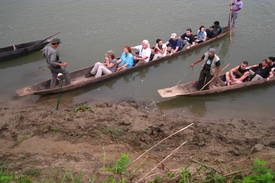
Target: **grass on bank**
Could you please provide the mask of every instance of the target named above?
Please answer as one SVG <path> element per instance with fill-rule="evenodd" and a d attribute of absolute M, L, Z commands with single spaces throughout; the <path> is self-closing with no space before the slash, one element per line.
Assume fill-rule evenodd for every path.
<path fill-rule="evenodd" d="M 185 168 L 179 171 L 168 172 L 166 176 L 155 176 L 154 180 L 148 181 L 146 177 L 142 182 L 153 183 L 162 183 L 166 182 L 183 183 L 197 183 L 199 182 L 208 183 L 270 183 L 275 182 L 275 172 L 265 166 L 268 163 L 259 159 L 254 159 L 254 165 L 245 171 L 236 171 L 232 173 L 228 176 L 216 171 L 216 172 L 206 175 L 205 171 L 211 167 L 208 166 L 201 163 L 203 165 L 194 173 L 189 173 L 188 168 L 191 164 L 197 162 L 192 162 Z M 84 175 L 81 169 L 78 174 L 74 176 L 73 171 L 67 170 L 60 181 L 55 181 L 49 178 L 44 178 L 40 181 L 37 181 L 37 177 L 39 177 L 40 173 L 38 170 L 32 169 L 26 171 L 21 174 L 17 174 L 11 170 L 13 166 L 12 162 L 8 167 L 6 162 L 0 166 L 0 182 L 3 183 L 15 182 L 24 183 L 32 183 L 35 178 L 35 182 L 46 183 L 84 183 L 81 181 Z M 114 167 L 107 167 L 104 171 L 112 172 L 113 175 L 106 177 L 102 183 L 124 183 L 131 182 L 136 172 L 142 167 L 147 163 L 145 163 L 136 169 L 130 172 L 127 168 L 128 165 L 132 163 L 129 159 L 129 154 L 122 154 L 120 158 L 114 162 Z M 93 183 L 97 182 L 95 174 L 92 178 L 88 177 L 89 182 Z"/>

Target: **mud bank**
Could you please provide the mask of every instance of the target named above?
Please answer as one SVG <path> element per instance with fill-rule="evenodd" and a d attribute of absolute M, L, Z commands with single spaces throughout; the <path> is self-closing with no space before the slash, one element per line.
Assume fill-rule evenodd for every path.
<path fill-rule="evenodd" d="M 192 162 L 188 170 L 193 173 L 200 165 L 194 161 L 205 164 L 225 173 L 229 173 L 233 170 L 247 168 L 252 165 L 255 158 L 270 162 L 274 161 L 275 151 L 275 120 L 258 122 L 242 119 L 231 119 L 215 121 L 209 120 L 200 120 L 182 115 L 174 116 L 166 115 L 160 112 L 149 112 L 142 109 L 142 105 L 131 100 L 117 104 L 105 103 L 86 103 L 92 109 L 79 112 L 74 110 L 80 104 L 64 105 L 57 110 L 52 106 L 30 106 L 22 107 L 9 105 L 0 109 L 0 164 L 13 162 L 12 170 L 19 173 L 32 169 L 41 173 L 35 179 L 39 181 L 44 177 L 55 181 L 61 180 L 66 170 L 70 170 L 77 175 L 81 169 L 84 175 L 82 182 L 89 182 L 88 179 L 96 176 L 96 182 L 102 182 L 110 173 L 101 170 L 113 166 L 113 161 L 118 159 L 122 153 L 130 154 L 130 161 L 134 160 L 145 151 L 169 135 L 191 124 L 192 126 L 176 134 L 163 142 L 150 151 L 127 169 L 134 170 L 143 162 L 148 162 L 132 178 L 131 182 L 136 182 L 164 158 L 186 140 L 186 144 L 173 153 L 164 163 L 151 173 L 157 176 L 180 168 L 184 168 Z M 153 175 L 146 180 L 153 179 Z M 273 163 L 270 168 L 275 168 Z"/>

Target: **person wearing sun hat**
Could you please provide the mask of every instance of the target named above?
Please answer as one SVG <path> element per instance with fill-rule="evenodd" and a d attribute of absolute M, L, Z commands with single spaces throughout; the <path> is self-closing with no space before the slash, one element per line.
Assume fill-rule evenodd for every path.
<path fill-rule="evenodd" d="M 204 61 L 202 65 L 202 69 L 200 73 L 199 79 L 198 79 L 196 87 L 198 91 L 207 83 L 214 77 L 217 78 L 221 70 L 221 64 L 220 59 L 216 54 L 216 50 L 213 48 L 209 48 L 207 52 L 200 58 L 192 64 L 191 63 L 190 67 L 194 67 L 194 65 L 202 61 Z M 204 91 L 205 90 L 209 89 L 209 85 L 208 85 L 204 87 Z"/>
<path fill-rule="evenodd" d="M 116 71 L 117 61 L 116 57 L 115 56 L 113 51 L 109 49 L 105 55 L 105 62 L 102 63 L 100 62 L 95 63 L 95 64 L 91 71 L 84 77 L 88 78 L 87 77 L 95 76 L 95 78 L 97 78 L 103 75 L 110 74 Z"/>
<path fill-rule="evenodd" d="M 180 51 L 181 46 L 181 42 L 176 33 L 172 33 L 170 39 L 165 43 L 168 47 L 167 46 L 167 51 L 168 51 L 170 56 L 179 51 Z"/>
<path fill-rule="evenodd" d="M 56 86 L 56 82 L 58 77 L 58 74 L 61 73 L 63 74 L 66 82 L 66 86 L 71 84 L 71 80 L 68 72 L 63 68 L 60 66 L 67 66 L 68 63 L 66 62 L 62 63 L 59 59 L 59 57 L 58 53 L 56 49 L 60 44 L 61 42 L 59 38 L 54 38 L 50 43 L 52 44 L 47 46 L 43 49 L 43 57 L 47 58 L 46 59 L 47 66 L 50 70 L 52 74 L 52 76 L 50 84 L 50 89 L 54 88 Z"/>

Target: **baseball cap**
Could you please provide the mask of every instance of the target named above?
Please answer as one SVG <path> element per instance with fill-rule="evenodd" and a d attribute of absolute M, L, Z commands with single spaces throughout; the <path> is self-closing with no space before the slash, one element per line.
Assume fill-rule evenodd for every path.
<path fill-rule="evenodd" d="M 216 52 L 217 51 L 213 48 L 209 48 L 209 51 L 208 49 L 207 54 L 212 55 L 210 54 L 215 54 Z"/>
<path fill-rule="evenodd" d="M 176 33 L 172 33 L 171 36 L 171 38 L 173 38 L 177 37 L 177 34 Z"/>
<path fill-rule="evenodd" d="M 50 43 L 57 44 L 61 43 L 59 38 L 55 38 L 51 41 L 52 42 Z"/>

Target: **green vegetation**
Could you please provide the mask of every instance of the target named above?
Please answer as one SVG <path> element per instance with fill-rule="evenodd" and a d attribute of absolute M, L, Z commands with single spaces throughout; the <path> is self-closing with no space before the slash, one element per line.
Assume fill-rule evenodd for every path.
<path fill-rule="evenodd" d="M 162 183 L 166 182 L 185 183 L 197 183 L 201 182 L 206 183 L 270 183 L 275 182 L 275 172 L 266 167 L 267 162 L 256 159 L 254 161 L 254 165 L 250 167 L 249 171 L 245 170 L 237 171 L 230 173 L 231 176 L 225 175 L 218 171 L 214 171 L 215 169 L 202 163 L 194 161 L 190 163 L 187 167 L 179 171 L 168 172 L 166 176 L 162 177 L 160 176 L 156 176 L 153 181 L 147 181 L 147 183 Z M 129 173 L 129 170 L 127 170 L 127 166 L 133 163 L 129 159 L 129 154 L 122 154 L 117 161 L 114 161 L 114 166 L 105 168 L 104 171 L 108 171 L 113 173 L 113 176 L 109 176 L 105 178 L 107 180 L 101 183 L 126 183 L 131 182 L 131 179 L 136 172 L 147 163 L 142 164 L 141 166 Z M 11 171 L 13 164 L 7 167 L 6 162 L 0 166 L 0 183 L 9 183 L 10 181 L 22 183 L 30 183 L 34 182 L 33 179 L 37 179 L 41 174 L 40 172 L 32 167 L 20 174 L 16 174 Z M 81 169 L 78 174 L 75 176 L 71 170 L 67 170 L 62 177 L 61 181 L 56 182 L 50 179 L 44 178 L 39 182 L 44 183 L 82 183 L 81 179 L 84 177 Z M 191 173 L 187 170 L 192 163 L 196 163 L 202 166 L 194 173 Z M 92 179 L 88 177 L 89 182 L 93 183 L 97 182 L 97 178 L 95 174 Z M 210 169 L 212 169 L 211 173 L 207 173 L 205 172 Z M 243 173 L 243 175 L 239 174 L 242 172 L 250 172 L 247 174 Z M 105 160 L 106 162 L 106 158 L 104 155 Z"/>
<path fill-rule="evenodd" d="M 15 173 L 10 171 L 10 169 L 12 165 L 12 163 L 10 166 L 6 166 L 6 161 L 4 164 L 0 166 L 0 182 L 3 183 L 7 183 L 11 181 L 22 183 L 30 183 L 32 182 L 30 178 L 23 176 L 16 175 Z"/>
<path fill-rule="evenodd" d="M 51 130 L 55 132 L 58 132 L 62 129 L 55 127 Z"/>
<path fill-rule="evenodd" d="M 84 104 L 79 104 L 81 105 L 77 105 L 79 106 L 73 109 L 79 113 L 82 112 L 89 110 L 88 111 L 92 110 L 91 109 L 91 107 Z"/>
<path fill-rule="evenodd" d="M 109 133 L 114 140 L 123 135 L 126 134 L 126 131 L 125 131 L 121 129 L 115 129 L 111 127 L 105 127 L 107 128 L 103 128 L 102 131 L 105 135 L 106 134 Z"/>
<path fill-rule="evenodd" d="M 268 168 L 262 166 L 268 163 L 265 161 L 260 161 L 259 159 L 255 159 L 254 162 L 254 166 L 252 166 L 250 167 L 253 173 L 250 175 L 246 177 L 243 177 L 242 183 L 250 183 L 254 182 L 261 183 L 268 183 L 275 182 L 275 172 L 273 172 Z"/>

